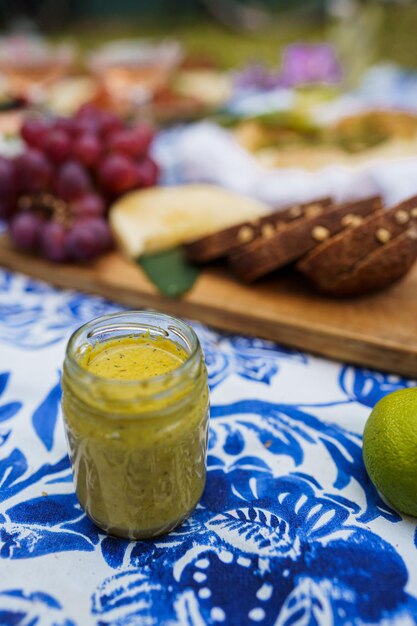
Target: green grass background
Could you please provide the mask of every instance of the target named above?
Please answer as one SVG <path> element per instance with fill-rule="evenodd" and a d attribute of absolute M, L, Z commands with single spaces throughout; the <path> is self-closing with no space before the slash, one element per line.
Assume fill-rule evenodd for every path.
<path fill-rule="evenodd" d="M 318 20 L 297 18 L 293 15 L 279 14 L 275 15 L 269 28 L 257 34 L 238 33 L 227 29 L 221 25 L 206 19 L 188 20 L 177 23 L 157 23 L 134 16 L 127 25 L 123 20 L 100 21 L 94 20 L 94 29 L 88 19 L 67 30 L 66 35 L 76 37 L 84 48 L 90 48 L 105 40 L 120 37 L 174 37 L 180 40 L 191 53 L 210 55 L 222 67 L 228 68 L 241 64 L 249 60 L 260 59 L 272 65 L 277 63 L 281 49 L 289 43 L 296 41 L 319 41 L 324 39 L 332 41 L 340 51 L 345 61 L 353 65 L 363 66 L 376 61 L 393 61 L 409 68 L 417 68 L 417 3 L 403 5 L 369 5 L 353 20 L 341 22 L 333 21 L 325 25 Z"/>

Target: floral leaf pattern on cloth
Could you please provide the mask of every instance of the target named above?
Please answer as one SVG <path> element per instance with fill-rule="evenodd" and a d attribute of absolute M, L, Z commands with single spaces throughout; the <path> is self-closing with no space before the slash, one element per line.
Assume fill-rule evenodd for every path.
<path fill-rule="evenodd" d="M 21 403 L 16 401 L 11 401 L 1 404 L 0 405 L 0 422 L 5 422 L 10 419 L 18 412 L 21 407 Z M 0 398 L 6 389 L 10 376 L 10 372 L 2 372 L 0 375 Z"/>
<path fill-rule="evenodd" d="M 341 372 L 339 381 L 341 389 L 353 400 L 361 403 L 371 408 L 386 395 L 408 386 L 415 386 L 416 383 L 411 381 L 405 381 L 398 376 L 351 367 L 344 367 Z"/>
<path fill-rule="evenodd" d="M 232 374 L 240 376 L 250 381 L 270 384 L 279 369 L 279 361 L 287 359 L 293 359 L 302 363 L 307 363 L 307 357 L 298 351 L 285 348 L 268 341 L 254 338 L 230 335 L 216 332 L 195 322 L 193 325 L 199 336 L 205 355 L 209 378 L 209 382 L 212 389 Z"/>
<path fill-rule="evenodd" d="M 75 626 L 74 622 L 62 616 L 61 605 L 51 595 L 41 592 L 32 592 L 26 593 L 19 589 L 11 589 L 0 592 L 0 623 L 6 625 L 11 625 L 22 626 L 26 625 L 37 626 Z"/>
<path fill-rule="evenodd" d="M 356 368 L 325 362 L 265 341 L 216 332 L 199 324 L 194 324 L 206 354 L 212 392 L 207 485 L 201 501 L 190 518 L 170 534 L 152 541 L 135 543 L 106 536 L 85 516 L 74 494 L 61 417 L 59 373 L 67 339 L 74 328 L 92 317 L 119 309 L 101 299 L 57 290 L 18 275 L 0 271 L 0 567 L 8 568 L 0 583 L 0 624 L 51 626 L 202 626 L 206 625 L 319 626 L 410 625 L 417 622 L 417 536 L 415 519 L 403 518 L 383 502 L 367 477 L 361 456 L 361 432 L 370 408 L 381 396 L 414 382 Z"/>
<path fill-rule="evenodd" d="M 5 521 L 1 533 L 3 542 L 1 555 L 14 559 L 21 559 L 65 551 L 92 551 L 98 540 L 98 529 L 90 522 L 86 518 L 74 494 L 66 494 L 49 497 L 43 496 L 16 505 L 5 511 Z"/>
<path fill-rule="evenodd" d="M 251 507 L 242 508 L 226 512 L 214 517 L 207 523 L 207 527 L 215 532 L 222 541 L 243 551 L 263 557 L 272 556 L 276 554 L 289 554 L 294 552 L 294 537 L 290 536 L 289 527 L 285 520 L 279 518 L 275 515 L 266 510 Z"/>
<path fill-rule="evenodd" d="M 48 451 L 52 450 L 53 442 L 54 430 L 57 418 L 61 396 L 61 386 L 59 382 L 58 384 L 54 386 L 40 405 L 33 414 L 32 421 L 34 429 Z"/>
<path fill-rule="evenodd" d="M 52 345 L 68 337 L 68 332 L 75 329 L 82 323 L 95 317 L 120 310 L 120 306 L 110 304 L 97 297 L 86 298 L 76 293 L 66 292 L 64 298 L 62 292 L 51 286 L 18 274 L 2 271 L 0 279 L 0 341 L 31 350 L 42 348 Z M 24 300 L 25 306 L 20 305 Z"/>

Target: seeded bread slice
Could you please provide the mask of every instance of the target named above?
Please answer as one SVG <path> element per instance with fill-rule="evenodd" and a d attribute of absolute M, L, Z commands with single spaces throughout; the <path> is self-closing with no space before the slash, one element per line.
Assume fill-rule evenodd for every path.
<path fill-rule="evenodd" d="M 198 263 L 206 263 L 227 256 L 233 249 L 251 241 L 264 234 L 273 233 L 289 223 L 293 223 L 305 217 L 311 217 L 322 214 L 326 210 L 332 206 L 332 200 L 329 196 L 303 204 L 295 205 L 269 214 L 252 221 L 247 221 L 216 232 L 188 243 L 184 246 L 188 259 Z"/>
<path fill-rule="evenodd" d="M 362 259 L 398 235 L 407 230 L 412 222 L 417 222 L 417 195 L 387 210 L 382 210 L 368 217 L 359 225 L 352 224 L 351 228 L 343 231 L 316 247 L 306 256 L 299 261 L 296 268 L 314 281 L 332 284 L 338 276 L 349 271 Z"/>
<path fill-rule="evenodd" d="M 301 258 L 322 242 L 365 217 L 373 212 L 381 209 L 382 205 L 380 196 L 376 196 L 357 201 L 337 205 L 319 215 L 304 218 L 291 225 L 285 226 L 279 231 L 270 236 L 262 235 L 252 242 L 233 250 L 229 258 L 231 269 L 243 280 L 249 282 Z"/>
<path fill-rule="evenodd" d="M 405 276 L 417 259 L 417 229 L 414 225 L 373 251 L 360 261 L 349 271 L 339 275 L 332 283 L 322 275 L 311 277 L 314 286 L 324 293 L 335 296 L 344 297 L 367 294 L 387 287 Z"/>

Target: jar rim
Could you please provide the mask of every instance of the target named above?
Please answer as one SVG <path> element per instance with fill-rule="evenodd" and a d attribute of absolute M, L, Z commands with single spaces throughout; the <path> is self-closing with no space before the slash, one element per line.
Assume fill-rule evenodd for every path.
<path fill-rule="evenodd" d="M 149 389 L 153 384 L 159 385 L 166 380 L 170 380 L 184 376 L 192 365 L 200 350 L 200 342 L 193 328 L 188 324 L 179 318 L 156 311 L 138 310 L 128 310 L 97 317 L 83 324 L 72 333 L 68 341 L 66 349 L 66 359 L 74 370 L 88 380 L 126 388 L 141 385 Z M 191 350 L 187 355 L 187 359 L 178 366 L 168 372 L 150 378 L 142 379 L 138 378 L 125 380 L 106 377 L 93 373 L 79 363 L 75 357 L 75 352 L 74 345 L 77 339 L 84 333 L 93 329 L 96 325 L 107 322 L 113 322 L 115 331 L 117 328 L 117 320 L 121 320 L 127 316 L 132 317 L 143 315 L 151 316 L 179 327 L 186 335 L 187 342 L 189 341 Z M 147 325 L 151 327 L 145 320 L 142 324 L 142 328 Z"/>

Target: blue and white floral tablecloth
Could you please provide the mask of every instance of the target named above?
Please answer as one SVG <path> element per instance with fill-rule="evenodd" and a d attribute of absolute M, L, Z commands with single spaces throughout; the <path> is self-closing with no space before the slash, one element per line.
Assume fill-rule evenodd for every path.
<path fill-rule="evenodd" d="M 199 626 L 204 624 L 297 626 L 343 624 L 415 625 L 417 618 L 417 564 L 416 521 L 401 517 L 382 502 L 366 475 L 361 454 L 361 433 L 371 408 L 384 394 L 410 384 L 396 377 L 329 362 L 256 339 L 220 334 L 200 325 L 195 325 L 206 354 L 212 394 L 212 405 L 207 488 L 195 513 L 180 529 L 156 541 L 134 543 L 105 536 L 85 517 L 74 494 L 60 412 L 60 371 L 66 342 L 73 329 L 93 317 L 116 310 L 117 306 L 92 297 L 57 290 L 14 273 L 0 272 L 0 624 L 24 626 L 133 626 L 170 625 Z"/>

